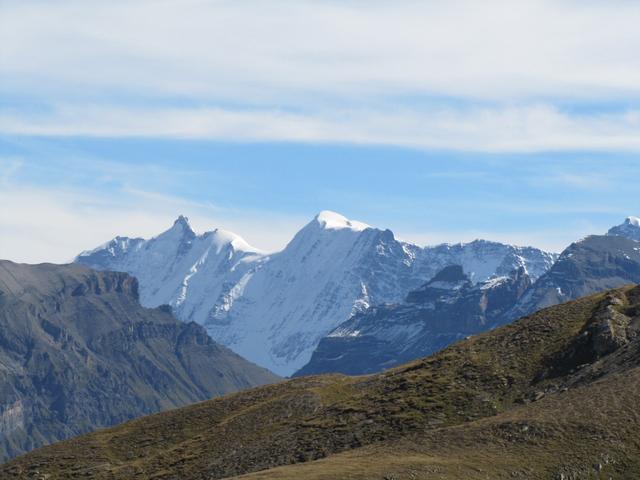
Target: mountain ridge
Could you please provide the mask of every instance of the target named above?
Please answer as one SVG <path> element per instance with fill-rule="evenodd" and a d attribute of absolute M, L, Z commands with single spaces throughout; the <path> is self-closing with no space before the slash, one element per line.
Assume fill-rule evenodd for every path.
<path fill-rule="evenodd" d="M 41 445 L 164 409 L 172 408 L 251 386 L 277 381 L 278 377 L 240 357 L 212 340 L 203 328 L 193 322 L 185 323 L 174 318 L 166 306 L 148 310 L 140 306 L 138 280 L 124 273 L 94 271 L 78 264 L 62 265 L 47 264 L 29 265 L 0 260 L 0 458 L 6 459 Z"/>

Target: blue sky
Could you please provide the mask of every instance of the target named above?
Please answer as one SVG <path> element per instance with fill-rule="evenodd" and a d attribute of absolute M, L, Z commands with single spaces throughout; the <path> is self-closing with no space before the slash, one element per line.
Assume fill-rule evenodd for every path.
<path fill-rule="evenodd" d="M 640 211 L 636 185 L 640 172 L 640 4 L 634 2 L 519 1 L 388 2 L 279 0 L 151 0 L 78 1 L 3 0 L 0 9 L 0 257 L 24 261 L 62 261 L 117 234 L 150 236 L 166 228 L 179 213 L 188 214 L 199 231 L 220 226 L 234 231 L 259 248 L 277 250 L 320 209 L 332 209 L 375 226 L 392 229 L 399 237 L 424 244 L 473 240 L 480 237 L 559 250 L 585 234 L 601 232 Z"/>

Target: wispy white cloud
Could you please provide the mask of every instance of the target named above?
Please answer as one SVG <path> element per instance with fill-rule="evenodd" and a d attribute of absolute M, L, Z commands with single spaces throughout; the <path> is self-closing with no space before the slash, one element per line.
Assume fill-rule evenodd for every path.
<path fill-rule="evenodd" d="M 640 45 L 639 2 L 518 1 L 386 2 L 286 0 L 265 1 L 145 0 L 63 0 L 54 2 L 4 1 L 0 18 L 0 66 L 4 95 L 35 101 L 39 108 L 13 107 L 2 114 L 0 130 L 7 134 L 54 135 L 145 136 L 255 140 L 329 141 L 497 151 L 594 148 L 639 150 L 640 119 L 636 107 L 640 99 Z M 581 113 L 561 107 L 567 103 L 584 107 Z M 173 102 L 183 107 L 162 107 Z"/>
<path fill-rule="evenodd" d="M 8 185 L 12 177 L 19 171 L 23 164 L 22 159 L 17 157 L 0 157 L 0 187 Z"/>
<path fill-rule="evenodd" d="M 115 196 L 97 196 L 95 192 L 84 192 L 80 190 L 61 190 L 14 185 L 0 189 L 0 203 L 13 207 L 0 209 L 0 258 L 29 263 L 48 262 L 64 263 L 70 261 L 81 251 L 95 247 L 118 235 L 149 238 L 169 228 L 179 213 L 187 214 L 195 231 L 202 232 L 218 228 L 230 230 L 242 236 L 257 248 L 272 251 L 280 250 L 311 217 L 311 211 L 309 217 L 263 212 L 229 211 L 173 196 L 141 191 L 127 191 Z M 597 231 L 593 225 L 578 224 L 561 230 L 500 232 L 487 230 L 450 231 L 436 230 L 428 232 L 412 231 L 400 231 L 397 235 L 400 239 L 422 245 L 465 242 L 480 238 L 524 245 L 533 245 L 559 252 L 572 241 Z M 394 225 L 378 225 L 383 229 Z"/>
<path fill-rule="evenodd" d="M 519 2 L 461 0 L 446 2 L 404 0 L 392 2 L 285 0 L 265 1 L 143 0 L 66 0 L 50 2 L 20 0 L 2 2 L 2 72 L 67 85 L 114 86 L 128 91 L 144 89 L 157 92 L 232 98 L 244 101 L 247 96 L 280 98 L 285 91 L 290 94 L 319 92 L 351 95 L 409 92 L 502 99 L 506 96 L 562 95 L 599 97 L 605 92 L 619 96 L 640 91 L 639 34 L 637 28 L 640 4 L 626 1 L 593 2 L 527 0 Z"/>
<path fill-rule="evenodd" d="M 297 113 L 269 110 L 228 110 L 217 108 L 156 108 L 64 105 L 49 112 L 0 114 L 0 133 L 22 135 L 120 137 L 157 137 L 254 141 L 346 142 L 352 143 L 400 145 L 421 148 L 494 151 L 531 151 L 580 149 L 603 150 L 640 150 L 640 111 L 570 115 L 550 106 L 538 105 L 526 107 L 443 109 L 431 111 L 418 111 L 410 109 L 372 110 L 325 110 L 308 113 Z"/>
<path fill-rule="evenodd" d="M 237 232 L 256 247 L 269 251 L 280 250 L 296 231 L 308 220 L 290 215 L 260 212 L 224 210 L 208 204 L 203 204 L 178 197 L 150 192 L 124 189 L 116 195 L 107 195 L 76 189 L 58 189 L 15 184 L 5 185 L 0 190 L 0 204 L 10 207 L 0 209 L 0 258 L 29 263 L 46 262 L 68 262 L 83 250 L 90 249 L 118 235 L 149 238 L 169 228 L 179 214 L 187 214 L 194 229 L 200 232 L 221 228 Z"/>

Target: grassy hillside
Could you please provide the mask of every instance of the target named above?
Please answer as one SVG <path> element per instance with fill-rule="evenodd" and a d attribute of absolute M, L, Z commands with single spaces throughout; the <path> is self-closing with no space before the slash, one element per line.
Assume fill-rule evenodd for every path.
<path fill-rule="evenodd" d="M 212 479 L 244 475 L 248 478 L 307 479 L 524 478 L 638 478 L 640 474 L 640 416 L 636 411 L 640 382 L 640 352 L 638 330 L 640 319 L 640 288 L 629 287 L 546 309 L 503 328 L 460 342 L 435 355 L 381 374 L 362 377 L 329 376 L 307 377 L 255 389 L 141 419 L 32 452 L 0 467 L 6 478 L 85 478 L 108 479 L 148 478 L 165 479 Z"/>

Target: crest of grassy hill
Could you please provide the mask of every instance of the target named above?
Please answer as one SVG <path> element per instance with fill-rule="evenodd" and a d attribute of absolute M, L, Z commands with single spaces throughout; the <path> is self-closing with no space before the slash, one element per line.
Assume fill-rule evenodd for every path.
<path fill-rule="evenodd" d="M 640 413 L 636 410 L 640 394 L 640 287 L 627 287 L 549 308 L 493 331 L 464 340 L 432 356 L 380 374 L 361 377 L 334 375 L 302 378 L 258 388 L 144 418 L 36 450 L 0 467 L 0 478 L 191 479 L 213 479 L 240 476 L 259 479 L 300 479 L 561 478 L 640 478 Z"/>

